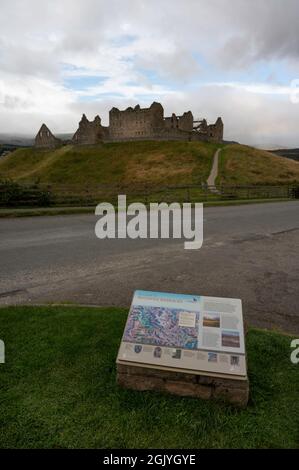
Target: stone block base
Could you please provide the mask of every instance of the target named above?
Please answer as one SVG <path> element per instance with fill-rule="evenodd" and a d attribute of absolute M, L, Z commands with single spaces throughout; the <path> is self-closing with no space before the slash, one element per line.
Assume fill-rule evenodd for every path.
<path fill-rule="evenodd" d="M 247 406 L 249 394 L 249 385 L 248 380 L 242 380 L 230 379 L 200 375 L 142 367 L 124 364 L 117 364 L 117 383 L 121 386 L 125 388 L 142 391 L 151 390 L 162 392 L 166 392 L 180 396 L 207 399 L 216 399 L 221 400 L 242 408 Z"/>

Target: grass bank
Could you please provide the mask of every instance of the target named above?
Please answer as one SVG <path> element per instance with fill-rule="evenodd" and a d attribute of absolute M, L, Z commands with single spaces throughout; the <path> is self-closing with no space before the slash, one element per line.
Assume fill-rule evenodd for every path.
<path fill-rule="evenodd" d="M 200 142 L 166 142 L 145 141 L 141 142 L 132 142 L 112 143 L 94 146 L 73 146 L 69 145 L 55 150 L 43 150 L 32 148 L 20 149 L 0 160 L 0 177 L 9 178 L 19 182 L 36 182 L 48 184 L 63 184 L 84 187 L 88 185 L 104 184 L 141 185 L 146 184 L 150 186 L 164 185 L 190 184 L 201 181 L 206 181 L 212 164 L 212 158 L 217 146 L 216 144 Z"/>
<path fill-rule="evenodd" d="M 216 180 L 216 184 L 221 185 L 275 185 L 299 183 L 299 163 L 273 154 L 269 152 L 242 145 L 229 145 L 223 148 L 219 158 L 219 172 Z"/>
<path fill-rule="evenodd" d="M 129 142 L 109 143 L 93 146 L 75 146 L 69 145 L 53 150 L 44 150 L 32 148 L 19 149 L 2 158 L 0 162 L 0 179 L 9 179 L 21 183 L 36 183 L 55 186 L 65 185 L 85 194 L 86 190 L 95 190 L 95 186 L 104 185 L 110 186 L 121 185 L 133 191 L 136 187 L 145 187 L 153 188 L 169 186 L 198 184 L 202 182 L 206 182 L 212 166 L 213 156 L 217 148 L 223 149 L 220 154 L 219 173 L 216 183 L 227 185 L 270 184 L 275 185 L 299 182 L 299 163 L 265 151 L 242 145 L 227 145 L 205 142 L 141 141 L 139 142 Z"/>
<path fill-rule="evenodd" d="M 298 389 L 299 385 L 298 367 L 290 362 L 290 338 L 281 334 L 253 329 L 249 331 L 247 343 L 250 385 L 251 389 L 249 407 L 245 410 L 237 410 L 224 404 L 171 396 L 150 392 L 141 393 L 121 389 L 115 383 L 115 360 L 128 310 L 111 308 L 55 307 L 46 306 L 42 307 L 8 307 L 0 309 L 0 336 L 6 343 L 6 364 L 0 364 L 0 447 L 97 448 L 101 447 L 124 448 L 207 448 L 298 447 L 299 413 Z"/>
<path fill-rule="evenodd" d="M 41 216 L 47 216 L 79 214 L 93 214 L 95 211 L 95 204 L 94 206 L 72 207 L 27 208 L 0 208 L 0 218 L 26 217 Z M 274 198 L 270 199 L 256 199 L 223 201 L 221 200 L 214 200 L 203 203 L 204 207 L 209 207 L 230 206 L 241 205 L 254 204 L 267 203 L 282 202 L 291 201 L 290 199 L 282 198 Z"/>

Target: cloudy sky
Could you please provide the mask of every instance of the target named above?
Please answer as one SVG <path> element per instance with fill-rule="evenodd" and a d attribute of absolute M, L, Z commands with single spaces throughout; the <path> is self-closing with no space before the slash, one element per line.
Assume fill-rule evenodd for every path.
<path fill-rule="evenodd" d="M 164 105 L 166 115 L 172 112 L 180 113 L 191 108 L 195 118 L 206 117 L 210 122 L 222 115 L 225 126 L 225 138 L 258 145 L 299 146 L 299 0 L 293 0 L 53 0 L 45 2 L 38 0 L 1 0 L 0 21 L 0 132 L 35 134 L 42 122 L 46 122 L 54 133 L 74 131 L 83 111 L 90 119 L 99 113 L 104 124 L 108 124 L 108 111 L 113 105 L 122 108 L 139 103 L 144 107 L 156 100 Z"/>

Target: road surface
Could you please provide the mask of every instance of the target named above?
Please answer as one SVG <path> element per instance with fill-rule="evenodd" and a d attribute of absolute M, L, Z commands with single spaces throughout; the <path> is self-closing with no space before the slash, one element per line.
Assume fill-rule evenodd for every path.
<path fill-rule="evenodd" d="M 204 242 L 201 250 L 185 250 L 183 240 L 100 240 L 95 237 L 94 228 L 98 217 L 91 215 L 77 215 L 4 219 L 0 219 L 0 304 L 49 303 L 71 302 L 85 304 L 129 306 L 134 289 L 143 289 L 239 298 L 243 300 L 245 318 L 250 324 L 261 327 L 278 328 L 290 333 L 299 335 L 299 202 L 290 202 L 259 204 L 244 206 L 208 208 L 204 210 Z"/>

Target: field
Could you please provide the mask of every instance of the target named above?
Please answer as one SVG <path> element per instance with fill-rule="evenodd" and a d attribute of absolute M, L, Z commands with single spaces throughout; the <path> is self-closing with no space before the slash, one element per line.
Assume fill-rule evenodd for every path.
<path fill-rule="evenodd" d="M 213 315 L 205 314 L 203 318 L 203 326 L 208 327 L 213 327 L 220 328 L 220 316 L 218 315 Z"/>
<path fill-rule="evenodd" d="M 71 306 L 43 307 L 29 307 L 6 307 L 0 309 L 0 337 L 4 340 L 6 348 L 6 364 L 0 364 L 0 448 L 7 448 L 104 448 L 253 448 L 290 448 L 299 447 L 299 409 L 298 392 L 299 382 L 298 365 L 293 365 L 290 360 L 290 337 L 274 332 L 251 329 L 248 334 L 247 343 L 250 386 L 250 402 L 247 410 L 237 410 L 225 404 L 170 396 L 152 392 L 135 392 L 122 389 L 116 385 L 115 361 L 128 310 L 111 308 L 87 308 Z"/>

